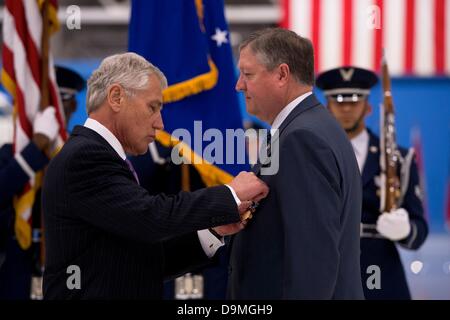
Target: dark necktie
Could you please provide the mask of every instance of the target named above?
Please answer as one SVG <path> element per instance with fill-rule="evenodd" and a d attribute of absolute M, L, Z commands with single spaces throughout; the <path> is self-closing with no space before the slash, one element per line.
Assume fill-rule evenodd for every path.
<path fill-rule="evenodd" d="M 270 166 L 271 148 L 271 135 L 270 130 L 268 130 L 266 136 L 261 138 L 260 141 L 260 148 L 258 152 L 258 157 L 257 162 L 252 168 L 252 172 L 253 172 L 258 175 L 260 174 L 260 168 L 262 167 L 266 167 Z"/>
<path fill-rule="evenodd" d="M 267 143 L 266 144 L 267 155 L 270 159 L 271 155 L 271 138 L 272 136 L 270 130 L 268 130 L 266 140 Z"/>
<path fill-rule="evenodd" d="M 131 162 L 127 159 L 125 159 L 125 161 L 127 164 L 135 179 L 138 184 L 140 184 L 138 176 Z"/>
<path fill-rule="evenodd" d="M 261 154 L 262 158 L 261 161 L 263 166 L 267 166 L 270 165 L 271 149 L 271 134 L 269 129 L 267 132 L 267 134 L 265 139 L 266 140 L 262 142 L 262 148 L 265 148 L 265 155 L 264 152 Z"/>

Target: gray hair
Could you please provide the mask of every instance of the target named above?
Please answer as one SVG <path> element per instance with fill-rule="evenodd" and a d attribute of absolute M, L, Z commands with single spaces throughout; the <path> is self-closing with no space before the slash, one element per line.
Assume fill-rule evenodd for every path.
<path fill-rule="evenodd" d="M 110 56 L 104 59 L 98 68 L 96 69 L 88 80 L 87 99 L 87 114 L 97 110 L 106 98 L 108 87 L 114 84 L 118 84 L 123 87 L 128 96 L 132 96 L 135 90 L 144 89 L 148 83 L 148 77 L 153 74 L 157 76 L 161 82 L 162 89 L 167 88 L 167 79 L 159 69 L 144 58 L 136 53 L 128 52 L 129 53 L 118 54 Z"/>
<path fill-rule="evenodd" d="M 239 51 L 248 46 L 255 55 L 256 54 L 261 62 L 268 70 L 272 70 L 285 62 L 289 67 L 292 74 L 299 83 L 314 86 L 314 52 L 312 44 L 309 39 L 299 36 L 294 32 L 289 30 L 278 28 L 266 28 L 253 33 L 245 40 L 241 43 Z"/>

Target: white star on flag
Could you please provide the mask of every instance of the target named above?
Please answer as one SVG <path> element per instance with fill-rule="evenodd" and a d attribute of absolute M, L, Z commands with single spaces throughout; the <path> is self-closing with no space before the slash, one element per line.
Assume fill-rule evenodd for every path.
<path fill-rule="evenodd" d="M 216 28 L 215 30 L 216 30 L 215 34 L 210 38 L 215 41 L 216 41 L 217 46 L 219 47 L 224 43 L 228 43 L 228 41 L 227 37 L 228 31 L 224 30 L 220 30 L 220 28 Z"/>

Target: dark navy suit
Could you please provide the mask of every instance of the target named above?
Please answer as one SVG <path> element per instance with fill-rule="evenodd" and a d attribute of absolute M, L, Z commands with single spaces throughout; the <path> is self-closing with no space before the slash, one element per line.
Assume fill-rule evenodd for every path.
<path fill-rule="evenodd" d="M 410 295 L 404 271 L 395 242 L 379 237 L 362 236 L 361 241 L 361 272 L 363 283 L 364 292 L 367 299 L 410 299 Z M 377 180 L 380 173 L 380 167 L 379 160 L 380 156 L 379 143 L 379 138 L 368 129 L 369 137 L 369 148 L 362 175 L 363 187 L 363 200 L 362 223 L 366 225 L 375 225 L 380 213 L 380 209 L 379 186 Z M 407 238 L 397 242 L 400 246 L 410 249 L 417 249 L 422 245 L 426 238 L 428 233 L 428 228 L 423 213 L 423 206 L 420 197 L 419 177 L 416 163 L 413 160 L 409 169 L 409 181 L 402 205 L 400 206 L 408 211 L 411 224 L 411 231 Z M 372 265 L 376 265 L 380 267 L 381 275 L 381 289 L 374 289 L 370 290 L 366 284 L 367 279 L 371 276 L 372 272 L 367 272 L 367 268 Z M 401 155 L 406 156 L 407 150 L 400 148 Z"/>
<path fill-rule="evenodd" d="M 268 197 L 263 200 L 245 229 L 234 236 L 231 246 L 231 265 L 229 285 L 229 296 L 234 299 L 363 299 L 363 292 L 360 274 L 360 229 L 362 192 L 360 174 L 352 147 L 344 131 L 336 121 L 314 96 L 310 95 L 295 108 L 279 127 L 279 170 L 277 174 L 260 176 L 271 188 Z M 272 139 L 272 159 L 273 155 L 276 141 Z"/>
<path fill-rule="evenodd" d="M 20 247 L 16 239 L 14 230 L 15 216 L 15 212 L 13 206 L 13 197 L 21 192 L 28 181 L 29 177 L 19 164 L 14 157 L 12 144 L 5 144 L 0 149 L 0 299 L 30 299 L 30 287 L 32 271 L 35 265 L 35 248 L 24 250 Z M 48 162 L 48 158 L 31 142 L 21 153 L 23 158 L 34 172 L 41 170 Z M 36 204 L 33 209 L 33 223 L 38 223 L 40 220 L 39 209 L 40 205 Z"/>

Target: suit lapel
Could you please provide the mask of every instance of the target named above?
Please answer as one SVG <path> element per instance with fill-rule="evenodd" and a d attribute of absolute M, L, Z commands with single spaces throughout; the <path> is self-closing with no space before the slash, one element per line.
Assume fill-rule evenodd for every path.
<path fill-rule="evenodd" d="M 272 141 L 272 143 L 279 139 L 283 131 L 287 128 L 290 123 L 302 113 L 316 106 L 320 105 L 320 103 L 316 98 L 314 94 L 311 94 L 296 106 L 288 116 L 279 127 L 278 137 L 274 138 Z"/>
<path fill-rule="evenodd" d="M 313 94 L 309 96 L 297 105 L 279 127 L 278 136 L 272 140 L 272 144 L 279 139 L 282 133 L 287 126 L 297 117 L 302 113 L 307 110 L 320 104 L 319 102 Z M 258 176 L 262 165 L 259 161 L 252 167 L 251 171 Z"/>
<path fill-rule="evenodd" d="M 106 147 L 114 160 L 118 162 L 125 168 L 129 171 L 129 169 L 126 163 L 118 154 L 110 144 L 99 134 L 93 130 L 89 128 L 80 125 L 76 125 L 78 126 L 75 126 L 72 132 L 71 136 L 82 136 L 100 143 Z M 133 179 L 134 181 L 134 177 L 133 175 Z"/>

